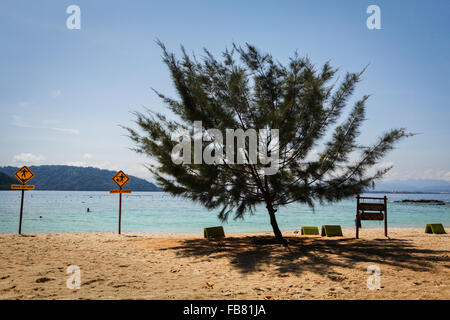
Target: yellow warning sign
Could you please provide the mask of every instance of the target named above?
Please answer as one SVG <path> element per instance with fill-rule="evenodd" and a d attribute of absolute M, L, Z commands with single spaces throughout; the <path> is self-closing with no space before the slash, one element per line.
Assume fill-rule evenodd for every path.
<path fill-rule="evenodd" d="M 35 185 L 23 185 L 13 184 L 12 186 L 11 184 L 11 189 L 16 190 L 33 190 L 35 189 Z"/>
<path fill-rule="evenodd" d="M 120 171 L 116 173 L 116 175 L 112 178 L 115 183 L 121 188 L 131 179 L 121 170 Z"/>
<path fill-rule="evenodd" d="M 26 166 L 24 166 L 15 172 L 15 176 L 24 184 L 34 177 L 34 175 L 32 171 Z"/>

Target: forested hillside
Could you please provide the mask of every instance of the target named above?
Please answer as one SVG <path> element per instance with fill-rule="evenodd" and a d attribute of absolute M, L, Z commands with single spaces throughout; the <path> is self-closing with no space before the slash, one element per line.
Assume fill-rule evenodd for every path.
<path fill-rule="evenodd" d="M 27 183 L 36 185 L 36 190 L 67 190 L 90 191 L 106 191 L 112 189 L 118 189 L 112 179 L 116 171 L 106 170 L 90 167 L 79 167 L 60 165 L 43 165 L 41 166 L 32 166 L 28 167 L 33 171 L 35 177 Z M 136 191 L 159 191 L 159 189 L 152 183 L 140 178 L 129 175 L 130 180 L 124 188 Z M 1 185 L 5 185 L 10 190 L 10 183 L 21 183 L 15 178 L 10 179 L 19 168 L 8 166 L 6 167 L 0 167 L 0 172 L 4 173 L 0 177 Z"/>

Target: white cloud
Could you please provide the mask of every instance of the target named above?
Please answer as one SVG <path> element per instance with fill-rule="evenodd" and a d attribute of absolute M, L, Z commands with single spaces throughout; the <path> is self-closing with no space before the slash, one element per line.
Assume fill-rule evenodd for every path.
<path fill-rule="evenodd" d="M 450 181 L 450 171 L 445 170 L 441 170 L 432 168 L 429 168 L 422 173 L 418 175 L 419 178 L 424 179 L 434 179 Z"/>
<path fill-rule="evenodd" d="M 52 127 L 35 127 L 37 128 L 48 129 L 62 132 L 72 134 L 79 134 L 79 130 L 77 129 L 64 128 Z"/>
<path fill-rule="evenodd" d="M 82 167 L 92 167 L 101 169 L 114 170 L 115 170 L 115 167 L 112 167 L 110 163 L 109 162 L 97 163 L 91 163 L 84 161 L 68 161 L 64 163 L 64 165 Z"/>
<path fill-rule="evenodd" d="M 13 115 L 13 121 L 11 125 L 24 128 L 41 129 L 45 129 L 57 131 L 66 133 L 71 134 L 79 134 L 79 130 L 77 129 L 68 128 L 64 128 L 49 126 L 40 126 L 32 125 L 28 123 L 22 121 L 17 115 Z"/>
<path fill-rule="evenodd" d="M 31 102 L 23 101 L 19 103 L 19 107 L 24 108 L 29 106 L 31 104 L 29 103 Z"/>
<path fill-rule="evenodd" d="M 47 159 L 42 155 L 36 155 L 29 153 L 20 153 L 22 154 L 15 155 L 13 158 L 13 162 L 17 163 L 28 164 L 40 164 Z"/>
<path fill-rule="evenodd" d="M 395 168 L 386 176 L 386 181 L 391 180 L 419 179 L 423 179 L 442 180 L 450 181 L 450 171 L 440 168 L 408 169 L 402 169 L 397 167 L 393 167 Z"/>
<path fill-rule="evenodd" d="M 92 154 L 86 153 L 83 155 L 84 160 L 85 159 L 91 159 L 93 157 Z"/>
<path fill-rule="evenodd" d="M 44 124 L 50 125 L 54 125 L 58 123 L 60 123 L 60 121 L 52 119 L 45 119 L 41 121 Z"/>
<path fill-rule="evenodd" d="M 147 179 L 153 178 L 153 177 L 149 170 L 143 165 L 135 165 L 133 166 L 128 166 L 124 169 L 125 173 L 136 176 L 137 177 Z"/>
<path fill-rule="evenodd" d="M 63 164 L 70 166 L 82 167 L 86 167 L 90 166 L 86 163 L 82 161 L 73 161 L 71 162 L 67 162 Z"/>
<path fill-rule="evenodd" d="M 52 98 L 55 99 L 62 94 L 62 91 L 60 90 L 53 90 L 51 94 Z"/>

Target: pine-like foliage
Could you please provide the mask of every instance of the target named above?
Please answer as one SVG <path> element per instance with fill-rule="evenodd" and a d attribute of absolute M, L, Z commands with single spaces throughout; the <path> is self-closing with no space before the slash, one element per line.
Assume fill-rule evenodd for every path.
<path fill-rule="evenodd" d="M 189 56 L 182 47 L 183 56 L 179 60 L 158 41 L 163 53 L 163 60 L 169 69 L 179 98 L 174 99 L 157 92 L 159 96 L 176 116 L 177 121 L 169 120 L 162 114 L 135 112 L 138 129 L 126 128 L 136 146 L 135 151 L 152 157 L 158 164 L 147 167 L 155 176 L 160 187 L 175 196 L 182 196 L 199 202 L 209 209 L 220 209 L 218 216 L 225 221 L 232 213 L 236 219 L 253 212 L 257 204 L 265 203 L 276 238 L 283 240 L 276 219 L 277 208 L 293 202 L 305 203 L 313 207 L 313 201 L 332 202 L 360 193 L 377 179 L 381 178 L 390 168 L 379 170 L 371 174 L 367 174 L 393 146 L 400 139 L 408 135 L 404 129 L 391 130 L 384 134 L 371 146 L 361 146 L 356 143 L 365 114 L 366 95 L 356 102 L 346 120 L 337 125 L 339 119 L 363 73 L 348 73 L 341 82 L 334 81 L 337 70 L 326 63 L 318 70 L 308 59 L 294 55 L 286 66 L 275 61 L 270 54 L 262 54 L 255 47 L 247 44 L 244 48 L 233 45 L 233 49 L 224 51 L 222 59 L 216 59 L 206 48 L 202 60 Z M 172 148 L 179 142 L 171 140 L 171 134 L 179 128 L 192 129 L 194 121 L 201 121 L 206 130 L 213 128 L 223 131 L 224 138 L 226 129 L 268 129 L 270 138 L 270 129 L 279 129 L 279 171 L 273 175 L 261 175 L 262 164 L 174 164 L 171 157 Z M 329 141 L 323 145 L 323 151 L 311 158 L 311 153 L 323 139 L 328 130 L 334 130 Z M 349 156 L 355 152 L 361 153 L 355 162 Z M 204 147 L 210 143 L 204 141 Z"/>

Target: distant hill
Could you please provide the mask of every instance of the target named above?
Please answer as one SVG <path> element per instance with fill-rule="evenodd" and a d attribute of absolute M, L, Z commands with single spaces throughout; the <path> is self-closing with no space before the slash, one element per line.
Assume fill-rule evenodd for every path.
<path fill-rule="evenodd" d="M 90 167 L 80 167 L 61 165 L 43 165 L 41 166 L 31 166 L 29 167 L 33 172 L 35 176 L 28 184 L 36 185 L 36 190 L 56 190 L 61 191 L 65 190 L 84 191 L 106 191 L 117 188 L 116 184 L 112 181 L 112 177 L 117 173 L 114 171 L 101 169 Z M 130 180 L 124 188 L 136 191 L 161 191 L 154 184 L 143 179 L 129 175 Z M 10 183 L 19 183 L 18 179 L 10 177 L 20 168 L 8 166 L 6 167 L 0 167 L 0 173 L 4 173 L 0 177 L 5 183 L 10 190 Z M 13 179 L 12 182 L 9 178 Z"/>
<path fill-rule="evenodd" d="M 18 183 L 17 179 L 10 176 L 2 172 L 0 172 L 0 190 L 10 190 L 11 188 L 11 184 L 16 184 Z"/>
<path fill-rule="evenodd" d="M 450 181 L 441 180 L 423 179 L 409 179 L 407 180 L 395 180 L 375 183 L 375 189 L 369 191 L 378 191 L 401 192 L 409 192 L 432 193 L 450 193 Z"/>

